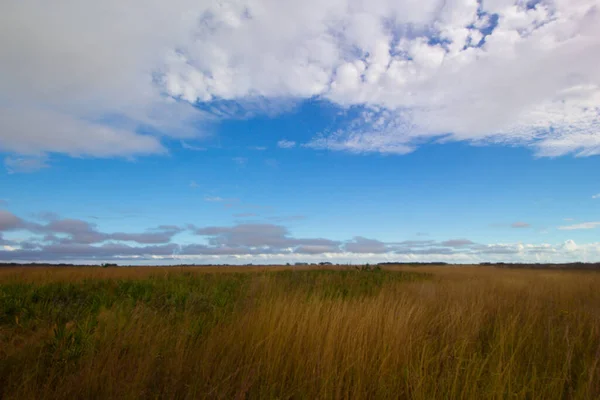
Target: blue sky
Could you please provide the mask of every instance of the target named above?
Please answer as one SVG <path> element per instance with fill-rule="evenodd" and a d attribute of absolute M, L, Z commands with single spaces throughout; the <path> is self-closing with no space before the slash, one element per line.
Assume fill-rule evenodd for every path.
<path fill-rule="evenodd" d="M 600 77 L 597 72 L 600 20 L 593 1 L 524 3 L 509 1 L 426 2 L 418 8 L 409 2 L 328 1 L 320 12 L 309 4 L 262 1 L 215 5 L 178 0 L 168 10 L 154 4 L 147 13 L 164 28 L 161 35 L 133 9 L 121 9 L 123 18 L 107 28 L 101 21 L 119 3 L 107 1 L 92 20 L 79 3 L 65 3 L 57 16 L 47 17 L 43 6 L 25 2 L 5 7 L 0 47 L 8 61 L 0 69 L 0 153 L 5 162 L 0 177 L 0 261 L 96 262 L 115 261 L 127 264 L 234 263 L 425 261 L 470 262 L 493 261 L 561 262 L 566 261 L 600 261 L 600 183 L 595 172 L 600 170 Z"/>

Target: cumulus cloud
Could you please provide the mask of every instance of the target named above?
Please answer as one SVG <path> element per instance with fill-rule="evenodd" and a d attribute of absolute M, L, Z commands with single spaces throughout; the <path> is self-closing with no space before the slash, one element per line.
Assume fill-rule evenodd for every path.
<path fill-rule="evenodd" d="M 0 210 L 0 232 L 2 232 L 21 229 L 26 227 L 26 222 L 20 218 L 13 214 L 5 210 Z"/>
<path fill-rule="evenodd" d="M 322 99 L 348 110 L 349 122 L 317 137 L 306 145 L 310 147 L 357 152 L 373 151 L 402 154 L 412 151 L 423 141 L 437 139 L 530 146 L 541 156 L 556 156 L 570 153 L 582 156 L 598 154 L 600 150 L 598 106 L 600 102 L 600 78 L 596 68 L 600 45 L 600 12 L 594 0 L 569 0 L 525 2 L 515 1 L 452 1 L 430 0 L 422 2 L 378 0 L 374 2 L 351 1 L 301 2 L 286 3 L 265 0 L 257 2 L 241 2 L 212 8 L 195 40 L 182 48 L 164 76 L 169 93 L 193 102 L 217 99 L 237 100 L 255 96 L 270 98 Z"/>
<path fill-rule="evenodd" d="M 294 253 L 297 254 L 318 254 L 335 253 L 339 252 L 339 245 L 332 241 L 332 244 L 323 244 L 315 245 L 317 244 L 307 245 L 301 245 L 295 248 Z"/>
<path fill-rule="evenodd" d="M 311 99 L 333 103 L 347 112 L 347 123 L 325 131 L 306 144 L 310 147 L 357 152 L 409 153 L 426 141 L 462 140 L 470 142 L 528 146 L 541 156 L 577 155 L 586 156 L 600 154 L 600 72 L 600 10 L 596 0 L 542 0 L 533 2 L 484 0 L 446 1 L 339 0 L 282 2 L 275 0 L 206 1 L 175 0 L 168 3 L 109 0 L 93 3 L 68 0 L 53 4 L 32 0 L 5 2 L 0 7 L 0 149 L 33 156 L 49 152 L 105 157 L 165 153 L 162 136 L 190 137 L 198 134 L 197 122 L 284 111 L 294 102 Z"/>
<path fill-rule="evenodd" d="M 470 246 L 476 244 L 472 241 L 467 239 L 451 239 L 453 240 L 449 240 L 441 242 L 442 245 L 448 247 L 461 247 Z"/>
<path fill-rule="evenodd" d="M 380 241 L 366 238 L 358 236 L 353 238 L 353 239 L 344 245 L 345 250 L 352 253 L 370 253 L 375 254 L 380 253 L 384 253 L 390 250 L 388 246 L 384 243 Z"/>
<path fill-rule="evenodd" d="M 182 231 L 183 229 L 176 226 L 165 225 L 139 233 L 127 233 L 123 232 L 105 233 L 98 230 L 95 224 L 78 219 L 66 218 L 59 218 L 56 214 L 50 213 L 42 213 L 41 218 L 47 223 L 39 223 L 25 220 L 5 210 L 0 210 L 0 232 L 21 231 L 28 231 L 33 234 L 44 235 L 44 241 L 52 242 L 62 244 L 92 244 L 104 242 L 111 240 L 133 242 L 140 244 L 157 244 L 170 242 L 173 236 Z"/>
<path fill-rule="evenodd" d="M 321 238 L 297 238 L 291 237 L 288 229 L 281 225 L 269 224 L 260 224 L 240 224 L 230 227 L 206 227 L 200 228 L 192 227 L 192 232 L 197 235 L 206 237 L 209 245 L 216 247 L 239 249 L 246 249 L 250 251 L 261 248 L 268 253 L 277 252 L 291 252 L 300 247 L 307 249 L 313 246 L 323 246 L 332 249 L 337 249 L 340 242 L 330 240 Z"/>
<path fill-rule="evenodd" d="M 161 244 L 170 242 L 174 235 L 181 232 L 183 230 L 179 227 L 167 226 L 162 226 L 146 232 L 138 233 L 126 233 L 120 232 L 109 234 L 108 237 L 110 240 L 127 241 L 143 244 Z"/>
<path fill-rule="evenodd" d="M 600 226 L 600 222 L 583 222 L 585 223 L 573 224 L 575 225 L 562 226 L 557 229 L 561 230 L 581 230 L 594 229 Z"/>
<path fill-rule="evenodd" d="M 569 252 L 575 252 L 580 247 L 572 240 L 566 240 L 561 247 L 563 249 Z"/>
<path fill-rule="evenodd" d="M 474 251 L 480 254 L 485 255 L 515 255 L 519 253 L 521 249 L 520 245 L 508 244 L 489 244 L 487 245 L 479 245 L 474 248 Z"/>
<path fill-rule="evenodd" d="M 197 16 L 201 11 L 192 1 L 176 0 L 170 4 L 137 2 L 125 4 L 115 0 L 109 0 L 93 4 L 67 0 L 52 5 L 35 0 L 4 3 L 0 6 L 0 49 L 2 56 L 0 67 L 0 150 L 29 155 L 37 155 L 48 152 L 58 152 L 76 156 L 125 156 L 160 153 L 166 151 L 160 141 L 160 133 L 183 137 L 192 135 L 191 125 L 198 113 L 187 104 L 170 100 L 155 78 L 167 56 L 181 39 L 189 36 L 197 25 Z M 157 133 L 144 134 L 142 130 Z"/>

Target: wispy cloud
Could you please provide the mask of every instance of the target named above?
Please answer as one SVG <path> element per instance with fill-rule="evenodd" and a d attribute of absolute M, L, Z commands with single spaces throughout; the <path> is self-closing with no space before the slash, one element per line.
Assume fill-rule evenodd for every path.
<path fill-rule="evenodd" d="M 242 157 L 234 157 L 233 160 L 236 163 L 241 166 L 245 166 L 247 164 L 248 160 L 248 158 Z"/>
<path fill-rule="evenodd" d="M 522 221 L 519 221 L 508 224 L 506 223 L 493 223 L 489 224 L 490 227 L 497 228 L 504 228 L 502 229 L 509 228 L 517 229 L 530 228 L 531 224 Z"/>
<path fill-rule="evenodd" d="M 271 168 L 277 168 L 279 166 L 279 162 L 277 160 L 273 159 L 268 159 L 266 160 L 265 161 L 265 165 Z"/>
<path fill-rule="evenodd" d="M 272 221 L 278 222 L 297 221 L 306 219 L 306 216 L 302 215 L 293 215 L 289 216 L 279 216 L 269 217 L 268 219 Z"/>
<path fill-rule="evenodd" d="M 218 196 L 205 196 L 204 199 L 204 201 L 211 202 L 220 202 L 231 203 L 235 203 L 239 201 L 239 199 L 235 198 L 225 198 Z"/>
<path fill-rule="evenodd" d="M 280 148 L 287 149 L 292 148 L 296 146 L 296 142 L 295 141 L 285 140 L 285 139 L 277 142 L 277 146 Z"/>
<path fill-rule="evenodd" d="M 223 202 L 228 200 L 218 196 L 205 196 L 204 199 L 205 201 L 210 202 Z"/>
<path fill-rule="evenodd" d="M 440 243 L 444 246 L 447 247 L 464 247 L 474 245 L 476 244 L 472 241 L 467 239 L 452 239 Z"/>
<path fill-rule="evenodd" d="M 247 148 L 250 150 L 261 151 L 263 151 L 267 150 L 267 146 L 251 146 Z"/>
<path fill-rule="evenodd" d="M 190 188 L 195 189 L 200 187 L 200 186 L 195 180 L 191 180 L 193 181 L 190 181 L 189 186 Z"/>
<path fill-rule="evenodd" d="M 46 157 L 6 157 L 4 160 L 4 164 L 8 173 L 10 174 L 17 173 L 30 173 L 38 171 L 49 167 Z"/>
<path fill-rule="evenodd" d="M 182 141 L 181 144 L 182 148 L 187 149 L 185 150 L 200 151 L 204 151 L 208 150 L 204 147 L 192 145 Z"/>
<path fill-rule="evenodd" d="M 581 230 L 594 229 L 600 226 L 600 222 L 583 222 L 585 223 L 581 223 L 567 226 L 562 226 L 557 229 L 561 230 Z"/>
<path fill-rule="evenodd" d="M 234 217 L 241 218 L 255 217 L 259 215 L 255 213 L 236 213 L 238 214 L 233 214 Z"/>
<path fill-rule="evenodd" d="M 600 199 L 600 192 L 599 194 L 594 195 L 593 194 L 592 199 Z"/>

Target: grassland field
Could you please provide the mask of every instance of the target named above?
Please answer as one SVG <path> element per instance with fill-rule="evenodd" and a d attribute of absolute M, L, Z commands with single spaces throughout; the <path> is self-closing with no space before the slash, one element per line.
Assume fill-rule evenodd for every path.
<path fill-rule="evenodd" d="M 422 267 L 416 268 L 387 266 L 381 270 L 359 270 L 343 267 L 210 267 L 203 268 L 151 267 L 104 268 L 94 267 L 13 267 L 0 269 L 0 399 L 444 399 L 600 399 L 600 272 L 529 270 L 466 266 Z"/>

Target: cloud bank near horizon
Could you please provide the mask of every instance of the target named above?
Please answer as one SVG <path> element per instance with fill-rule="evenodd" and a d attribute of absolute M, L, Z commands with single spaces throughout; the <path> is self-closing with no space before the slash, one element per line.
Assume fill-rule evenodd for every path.
<path fill-rule="evenodd" d="M 383 242 L 375 239 L 358 236 L 342 241 L 323 238 L 296 238 L 285 226 L 269 223 L 241 223 L 231 226 L 211 226 L 201 227 L 191 224 L 185 226 L 163 225 L 140 232 L 102 232 L 95 224 L 78 219 L 62 218 L 52 213 L 43 213 L 37 216 L 37 220 L 26 220 L 8 211 L 0 210 L 0 261 L 63 262 L 79 262 L 94 263 L 117 260 L 150 264 L 181 263 L 272 263 L 330 261 L 338 263 L 348 263 L 392 261 L 419 262 L 439 261 L 461 263 L 475 263 L 484 261 L 537 262 L 600 261 L 600 243 L 577 244 L 571 239 L 559 244 L 539 244 L 505 243 L 482 244 L 463 238 L 440 241 L 434 240 L 408 240 L 396 242 Z M 192 235 L 194 243 L 178 244 L 176 236 L 183 233 Z"/>

